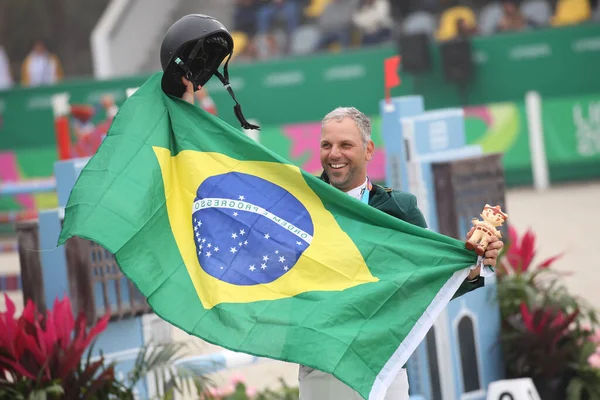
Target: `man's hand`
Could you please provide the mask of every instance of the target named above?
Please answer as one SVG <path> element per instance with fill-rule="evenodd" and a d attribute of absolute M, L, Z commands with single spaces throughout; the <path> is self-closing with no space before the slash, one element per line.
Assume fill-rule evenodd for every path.
<path fill-rule="evenodd" d="M 183 94 L 181 98 L 191 104 L 194 104 L 194 87 L 193 83 L 184 77 L 181 78 L 182 83 L 186 86 L 186 90 Z"/>
<path fill-rule="evenodd" d="M 495 236 L 492 236 L 489 241 L 486 251 L 484 254 L 483 264 L 489 266 L 494 267 L 497 263 L 497 259 L 504 244 L 504 243 Z M 480 267 L 478 267 L 471 271 L 467 279 L 471 280 L 476 278 L 480 273 Z M 471 237 L 473 233 L 475 228 L 471 228 L 467 235 L 467 240 Z"/>

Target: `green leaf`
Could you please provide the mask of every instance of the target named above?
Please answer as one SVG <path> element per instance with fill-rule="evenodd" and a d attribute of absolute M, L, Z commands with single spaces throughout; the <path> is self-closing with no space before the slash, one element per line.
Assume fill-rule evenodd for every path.
<path fill-rule="evenodd" d="M 581 399 L 584 387 L 584 383 L 578 378 L 573 378 L 570 382 L 567 388 L 567 399 L 565 400 L 579 400 Z"/>
<path fill-rule="evenodd" d="M 65 394 L 64 389 L 60 384 L 56 383 L 50 386 L 45 389 L 48 394 L 57 395 L 63 395 Z"/>
<path fill-rule="evenodd" d="M 28 400 L 47 400 L 47 395 L 44 389 L 40 389 L 42 390 L 37 390 L 31 393 Z"/>

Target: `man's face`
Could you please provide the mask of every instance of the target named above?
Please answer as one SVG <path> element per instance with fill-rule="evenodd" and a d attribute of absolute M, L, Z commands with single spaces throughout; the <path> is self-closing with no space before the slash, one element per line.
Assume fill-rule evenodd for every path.
<path fill-rule="evenodd" d="M 328 176 L 331 184 L 335 187 L 343 191 L 348 191 L 361 185 L 366 178 L 366 164 L 373 157 L 374 145 L 371 140 L 365 147 L 359 128 L 351 118 L 346 117 L 342 121 L 332 120 L 324 124 L 321 135 L 320 152 L 321 165 Z"/>
<path fill-rule="evenodd" d="M 38 41 L 34 44 L 33 51 L 40 54 L 45 52 L 46 48 L 45 49 L 45 45 L 42 41 Z"/>

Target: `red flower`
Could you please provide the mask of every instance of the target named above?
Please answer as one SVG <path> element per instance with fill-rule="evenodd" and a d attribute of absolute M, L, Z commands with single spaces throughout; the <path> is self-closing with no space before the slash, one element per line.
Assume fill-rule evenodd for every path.
<path fill-rule="evenodd" d="M 527 330 L 537 336 L 543 336 L 548 335 L 550 345 L 553 346 L 563 337 L 569 326 L 576 318 L 579 313 L 579 309 L 568 315 L 566 317 L 562 311 L 549 308 L 537 308 L 532 311 L 528 309 L 527 305 L 523 302 L 520 307 L 523 324 Z"/>
<path fill-rule="evenodd" d="M 15 305 L 5 293 L 7 312 L 0 313 L 0 372 L 8 372 L 16 382 L 23 378 L 34 380 L 40 378 L 44 383 L 57 379 L 63 381 L 69 378 L 80 366 L 83 354 L 96 336 L 106 329 L 109 318 L 108 313 L 94 326 L 87 333 L 85 318 L 83 314 L 78 317 L 76 323 L 73 317 L 71 303 L 68 297 L 55 301 L 53 310 L 47 312 L 45 316 L 39 314 L 32 302 L 28 301 L 22 314 L 18 319 L 14 319 Z"/>
<path fill-rule="evenodd" d="M 507 246 L 506 259 L 509 267 L 517 274 L 528 271 L 536 254 L 535 244 L 536 236 L 529 228 L 521 239 L 516 229 L 512 225 L 508 227 L 509 245 Z M 542 261 L 537 267 L 537 269 L 545 269 L 563 255 L 559 254 Z"/>

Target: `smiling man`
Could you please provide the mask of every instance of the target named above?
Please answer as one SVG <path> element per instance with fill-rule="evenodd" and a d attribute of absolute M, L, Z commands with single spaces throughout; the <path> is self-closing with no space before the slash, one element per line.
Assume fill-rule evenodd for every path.
<path fill-rule="evenodd" d="M 371 124 L 369 118 L 354 107 L 339 107 L 327 114 L 322 121 L 320 144 L 320 157 L 323 170 L 321 179 L 351 196 L 390 215 L 423 228 L 427 228 L 425 219 L 418 207 L 416 197 L 412 194 L 379 186 L 370 182 L 367 173 L 367 164 L 373 158 L 374 144 L 371 138 Z M 359 394 L 330 374 L 300 365 L 299 377 L 300 400 L 320 400 L 361 399 Z M 406 370 L 402 368 L 387 391 L 385 400 L 409 400 L 409 385 Z M 454 298 L 483 286 L 485 281 L 480 275 L 480 267 L 472 271 L 456 293 Z M 483 261 L 485 265 L 495 266 L 497 258 L 503 244 L 497 237 L 492 237 Z M 472 228 L 466 237 L 469 238 L 473 232 Z"/>

